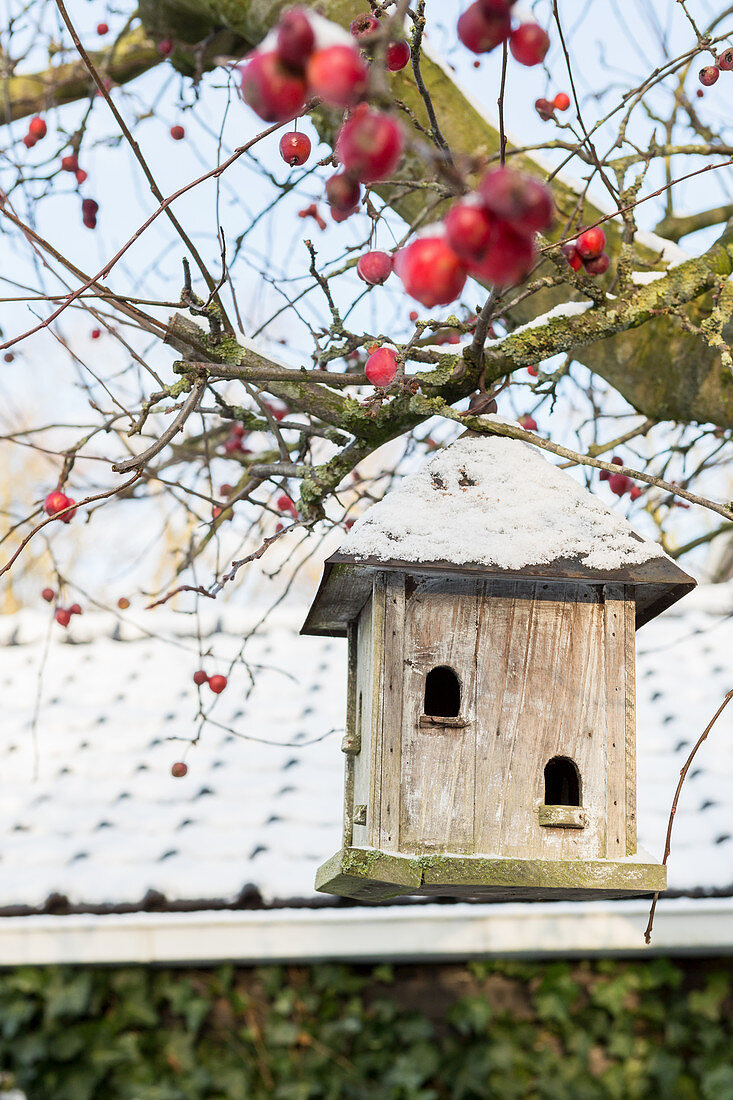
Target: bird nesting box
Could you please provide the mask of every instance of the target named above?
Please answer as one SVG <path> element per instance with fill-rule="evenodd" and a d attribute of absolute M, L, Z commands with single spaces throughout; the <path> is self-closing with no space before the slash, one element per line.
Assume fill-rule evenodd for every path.
<path fill-rule="evenodd" d="M 666 869 L 637 848 L 635 798 L 635 630 L 694 587 L 695 582 L 658 548 L 528 444 L 500 436 L 466 435 L 431 458 L 361 518 L 329 561 L 302 633 L 349 638 L 344 845 L 316 874 L 318 891 L 378 901 L 403 894 L 512 899 L 624 897 L 665 889 Z"/>

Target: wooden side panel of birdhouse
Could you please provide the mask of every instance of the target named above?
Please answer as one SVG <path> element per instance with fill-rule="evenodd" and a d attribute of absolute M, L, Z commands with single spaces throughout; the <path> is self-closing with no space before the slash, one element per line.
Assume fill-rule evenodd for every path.
<path fill-rule="evenodd" d="M 375 656 L 382 668 L 382 680 L 379 701 L 378 735 L 375 741 L 373 757 L 373 785 L 374 813 L 370 844 L 385 851 L 398 851 L 399 845 L 402 793 L 400 781 L 404 695 L 404 675 L 405 579 L 403 574 L 385 571 L 376 577 L 374 587 L 374 603 L 380 614 L 379 657 L 375 648 Z"/>
<path fill-rule="evenodd" d="M 408 854 L 435 851 L 474 852 L 474 795 L 476 743 L 476 644 L 481 584 L 472 579 L 462 580 L 409 576 L 404 579 L 404 629 L 401 647 L 395 646 L 390 656 L 394 667 L 402 671 L 404 681 L 401 731 L 402 741 L 399 779 L 402 796 L 399 831 L 399 850 Z M 426 705 L 427 678 L 432 671 L 437 677 L 431 706 Z"/>
<path fill-rule="evenodd" d="M 625 615 L 617 597 L 607 606 L 602 588 L 578 583 L 520 582 L 513 586 L 500 581 L 487 583 L 478 635 L 477 721 L 479 732 L 476 759 L 476 851 L 510 857 L 553 859 L 617 858 L 626 854 L 625 793 L 626 714 Z M 553 806 L 543 813 L 546 798 L 545 767 L 557 758 L 572 762 L 579 778 L 579 807 Z"/>
<path fill-rule="evenodd" d="M 373 600 L 369 599 L 359 615 L 356 633 L 356 656 L 354 712 L 355 739 L 360 750 L 353 756 L 353 843 L 358 846 L 371 844 L 369 837 L 372 822 L 373 806 L 371 793 L 372 781 L 372 770 L 371 766 L 374 738 L 375 697 L 379 689 L 379 663 L 375 664 L 374 613 Z"/>

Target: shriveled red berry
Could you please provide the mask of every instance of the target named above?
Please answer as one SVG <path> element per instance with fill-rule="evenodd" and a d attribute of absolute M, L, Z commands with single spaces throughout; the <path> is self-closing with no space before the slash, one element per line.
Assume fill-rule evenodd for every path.
<path fill-rule="evenodd" d="M 78 159 L 75 153 L 65 155 L 61 159 L 61 170 L 69 172 L 76 172 L 79 167 Z"/>
<path fill-rule="evenodd" d="M 354 38 L 360 41 L 370 37 L 380 30 L 380 22 L 376 17 L 369 13 L 360 13 L 350 23 L 350 32 Z"/>
<path fill-rule="evenodd" d="M 374 386 L 381 387 L 388 386 L 394 379 L 396 372 L 396 365 L 397 353 L 393 348 L 381 347 L 372 352 L 367 360 L 365 368 L 366 377 Z"/>
<path fill-rule="evenodd" d="M 526 235 L 547 229 L 551 226 L 553 217 L 553 202 L 551 193 L 545 185 L 532 177 L 507 168 L 497 168 L 487 173 L 480 182 L 479 191 L 485 204 L 496 217 L 508 223 L 512 228 Z"/>
<path fill-rule="evenodd" d="M 326 197 L 335 220 L 342 220 L 356 210 L 361 196 L 361 190 L 358 182 L 344 173 L 337 173 L 329 178 L 326 183 Z"/>
<path fill-rule="evenodd" d="M 198 670 L 194 672 L 192 677 L 194 684 L 198 686 L 201 686 L 208 681 L 208 677 L 204 670 Z"/>
<path fill-rule="evenodd" d="M 554 104 L 545 98 L 539 98 L 534 102 L 535 109 L 543 121 L 548 121 L 553 117 L 554 111 Z"/>
<path fill-rule="evenodd" d="M 185 135 L 185 130 L 183 126 L 179 124 L 175 124 L 170 129 L 170 135 L 173 140 L 179 141 L 184 139 Z"/>
<path fill-rule="evenodd" d="M 458 18 L 457 31 L 459 39 L 468 49 L 477 54 L 488 52 L 506 40 L 510 36 L 511 24 L 509 12 L 485 12 L 480 3 L 475 2 Z"/>
<path fill-rule="evenodd" d="M 371 109 L 362 103 L 342 126 L 337 139 L 336 152 L 347 173 L 363 182 L 373 182 L 385 179 L 393 173 L 402 155 L 403 145 L 402 131 L 397 121 L 389 115 Z"/>
<path fill-rule="evenodd" d="M 63 522 L 68 523 L 76 513 L 76 508 L 71 508 L 76 502 L 60 490 L 54 490 L 46 496 L 44 503 L 44 509 L 47 515 L 54 516 L 63 513 L 60 517 Z M 69 507 L 70 511 L 64 512 Z"/>
<path fill-rule="evenodd" d="M 92 340 L 96 340 L 101 337 L 102 333 L 100 328 L 96 328 L 92 330 L 90 335 Z"/>
<path fill-rule="evenodd" d="M 457 203 L 447 214 L 444 221 L 447 240 L 454 252 L 462 259 L 469 261 L 480 261 L 488 247 L 494 220 L 491 214 L 479 203 L 469 199 Z"/>
<path fill-rule="evenodd" d="M 246 103 L 266 122 L 284 122 L 298 115 L 304 108 L 308 91 L 303 76 L 286 67 L 274 51 L 252 54 L 241 72 L 241 88 L 242 96 Z"/>
<path fill-rule="evenodd" d="M 605 273 L 610 265 L 610 259 L 607 253 L 603 252 L 599 256 L 585 262 L 585 270 L 588 275 L 595 276 Z"/>
<path fill-rule="evenodd" d="M 23 143 L 26 148 L 30 149 L 34 147 L 38 140 L 32 136 L 34 135 L 27 133 L 22 139 Z"/>
<path fill-rule="evenodd" d="M 361 256 L 357 264 L 357 274 L 364 282 L 370 285 L 382 285 L 392 272 L 393 264 L 392 258 L 389 254 L 382 251 L 370 251 Z"/>
<path fill-rule="evenodd" d="M 44 119 L 37 114 L 30 119 L 28 131 L 36 140 L 40 140 L 46 136 L 47 132 L 47 125 Z"/>
<path fill-rule="evenodd" d="M 535 259 L 535 249 L 531 238 L 513 228 L 510 224 L 497 220 L 494 225 L 488 250 L 480 262 L 470 265 L 469 271 L 479 279 L 491 285 L 502 287 L 513 285 L 522 281 L 530 271 Z"/>
<path fill-rule="evenodd" d="M 80 615 L 83 613 L 81 605 L 76 602 L 69 607 L 69 611 L 71 615 Z"/>
<path fill-rule="evenodd" d="M 554 108 L 560 111 L 564 111 L 568 109 L 570 105 L 570 97 L 565 92 L 560 92 L 555 95 L 553 102 Z"/>
<path fill-rule="evenodd" d="M 700 83 L 704 86 L 710 86 L 717 82 L 719 75 L 719 69 L 717 65 L 712 65 L 710 66 L 706 66 L 700 69 L 698 76 Z"/>
<path fill-rule="evenodd" d="M 366 91 L 368 79 L 368 70 L 367 65 L 356 49 L 350 46 L 337 44 L 314 52 L 309 59 L 307 69 L 307 78 L 312 94 L 322 99 L 327 105 L 340 108 L 352 106 L 360 100 Z"/>
<path fill-rule="evenodd" d="M 524 414 L 518 418 L 518 422 L 525 430 L 532 431 L 536 431 L 538 426 L 536 420 L 529 414 Z"/>
<path fill-rule="evenodd" d="M 390 71 L 394 72 L 402 70 L 408 63 L 411 57 L 411 52 L 409 44 L 406 40 L 399 40 L 388 45 L 386 52 L 386 68 Z"/>
<path fill-rule="evenodd" d="M 211 690 L 216 694 L 220 694 L 225 690 L 228 681 L 226 676 L 220 674 L 216 674 L 208 678 L 208 683 Z"/>
<path fill-rule="evenodd" d="M 89 228 L 94 228 L 96 225 L 96 216 L 99 209 L 99 204 L 93 198 L 86 198 L 82 200 L 82 217 L 84 225 Z"/>
<path fill-rule="evenodd" d="M 74 173 L 78 186 L 84 183 L 88 177 L 88 173 L 84 170 L 79 168 Z"/>
<path fill-rule="evenodd" d="M 46 602 L 53 602 L 55 597 L 55 593 L 53 589 L 47 587 L 42 590 L 41 594 L 41 598 Z"/>
<path fill-rule="evenodd" d="M 304 70 L 308 59 L 315 46 L 315 35 L 307 15 L 303 8 L 293 8 L 283 14 L 278 24 L 277 37 L 277 53 L 284 63 L 294 69 Z"/>
<path fill-rule="evenodd" d="M 163 38 L 158 44 L 158 52 L 163 56 L 167 56 L 171 54 L 173 50 L 173 42 L 167 38 Z"/>
<path fill-rule="evenodd" d="M 717 61 L 718 68 L 722 71 L 729 71 L 733 70 L 733 49 L 726 49 L 719 57 Z"/>
<path fill-rule="evenodd" d="M 97 34 L 101 36 L 106 35 L 109 31 L 109 25 L 105 22 L 98 23 L 96 28 Z"/>
<path fill-rule="evenodd" d="M 180 778 L 185 777 L 188 771 L 187 765 L 183 761 L 173 762 L 171 769 L 171 775 L 176 778 Z"/>
<path fill-rule="evenodd" d="M 401 250 L 395 262 L 395 269 L 407 293 L 428 308 L 452 302 L 461 294 L 467 277 L 465 267 L 444 236 L 426 236 L 415 240 Z"/>
<path fill-rule="evenodd" d="M 638 486 L 632 485 L 629 491 L 630 500 L 634 501 L 640 497 L 643 491 Z"/>
<path fill-rule="evenodd" d="M 311 151 L 311 142 L 306 134 L 295 131 L 284 133 L 280 140 L 279 147 L 280 154 L 283 160 L 292 167 L 304 164 L 310 155 Z"/>
<path fill-rule="evenodd" d="M 583 264 L 582 258 L 578 252 L 576 245 L 572 242 L 568 242 L 562 245 L 561 250 L 565 258 L 572 269 L 576 271 L 580 270 Z"/>
<path fill-rule="evenodd" d="M 596 226 L 582 232 L 577 239 L 576 244 L 577 251 L 584 263 L 601 255 L 606 243 L 606 238 L 605 233 L 601 227 Z"/>
<path fill-rule="evenodd" d="M 515 28 L 511 33 L 509 39 L 509 47 L 512 54 L 517 61 L 526 66 L 531 67 L 541 63 L 546 55 L 550 45 L 550 39 L 546 32 L 536 23 L 524 23 Z"/>
<path fill-rule="evenodd" d="M 70 609 L 57 608 L 54 615 L 56 622 L 63 627 L 68 627 L 72 617 Z"/>
<path fill-rule="evenodd" d="M 412 323 L 413 322 L 417 321 L 419 316 L 418 311 L 414 310 L 412 310 L 409 314 L 409 319 Z"/>

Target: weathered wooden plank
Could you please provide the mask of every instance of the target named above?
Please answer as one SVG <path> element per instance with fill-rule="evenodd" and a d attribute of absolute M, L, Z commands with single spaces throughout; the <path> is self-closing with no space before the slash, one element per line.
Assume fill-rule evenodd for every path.
<path fill-rule="evenodd" d="M 626 819 L 626 720 L 627 698 L 626 637 L 627 612 L 624 585 L 607 585 L 604 589 L 605 615 L 605 662 L 607 726 L 607 743 L 606 747 L 607 775 L 608 858 L 618 858 L 627 854 Z"/>
<path fill-rule="evenodd" d="M 371 784 L 373 673 L 372 660 L 372 603 L 370 599 L 360 613 L 356 627 L 356 645 L 357 659 L 355 713 L 355 738 L 360 742 L 360 751 L 353 757 L 353 804 L 369 804 Z M 353 843 L 358 846 L 370 843 L 368 830 L 370 823 L 368 816 L 366 825 L 353 824 Z"/>
<path fill-rule="evenodd" d="M 379 849 L 381 828 L 382 741 L 383 719 L 385 593 L 385 573 L 377 573 L 373 579 L 371 606 L 370 638 L 364 640 L 369 649 L 369 660 L 372 671 L 370 687 L 370 779 L 367 803 L 367 844 Z"/>
<path fill-rule="evenodd" d="M 353 845 L 354 768 L 354 757 L 360 750 L 359 737 L 356 726 L 357 678 L 357 624 L 352 622 L 347 629 L 348 647 L 347 708 L 345 733 L 342 743 L 342 750 L 345 754 L 344 803 L 343 839 L 344 848 Z"/>
<path fill-rule="evenodd" d="M 381 779 L 378 842 L 374 845 L 386 851 L 398 849 L 400 839 L 401 779 L 401 762 L 403 715 L 403 700 L 405 641 L 404 637 L 405 615 L 405 576 L 397 573 L 388 573 L 383 578 L 384 617 L 383 622 L 383 686 L 381 696 L 381 717 L 379 731 L 381 742 Z"/>
<path fill-rule="evenodd" d="M 404 714 L 402 734 L 400 850 L 406 852 L 439 850 L 474 852 L 475 746 L 475 658 L 480 582 L 408 576 L 405 590 L 404 639 Z M 461 690 L 460 717 L 467 721 L 464 726 L 434 724 L 420 725 L 424 707 L 425 680 L 428 672 L 439 666 L 448 666 L 458 674 Z"/>
<path fill-rule="evenodd" d="M 633 586 L 625 586 L 625 666 L 626 674 L 625 685 L 626 689 L 625 724 L 625 770 L 626 786 L 625 790 L 626 816 L 626 855 L 634 855 L 637 849 L 636 794 L 636 651 L 635 634 L 634 591 Z"/>

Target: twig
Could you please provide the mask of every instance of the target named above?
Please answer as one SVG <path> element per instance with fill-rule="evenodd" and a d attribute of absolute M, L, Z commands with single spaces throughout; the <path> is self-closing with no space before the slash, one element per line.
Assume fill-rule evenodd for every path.
<path fill-rule="evenodd" d="M 712 719 L 699 738 L 689 755 L 680 773 L 680 778 L 676 789 L 669 816 L 662 866 L 666 865 L 671 849 L 671 837 L 674 820 L 682 787 L 693 760 L 698 750 L 707 737 L 722 712 L 733 697 L 733 688 L 726 693 L 721 704 Z M 655 892 L 652 902 L 648 923 L 644 933 L 644 938 L 647 945 L 651 942 L 651 935 L 656 907 L 659 897 L 659 892 Z"/>
<path fill-rule="evenodd" d="M 204 381 L 195 385 L 175 419 L 156 441 L 150 447 L 140 454 L 118 463 L 113 464 L 112 469 L 116 472 L 126 472 L 131 469 L 143 467 L 149 460 L 163 450 L 171 440 L 182 428 L 189 416 L 194 412 L 200 401 L 206 385 Z"/>

